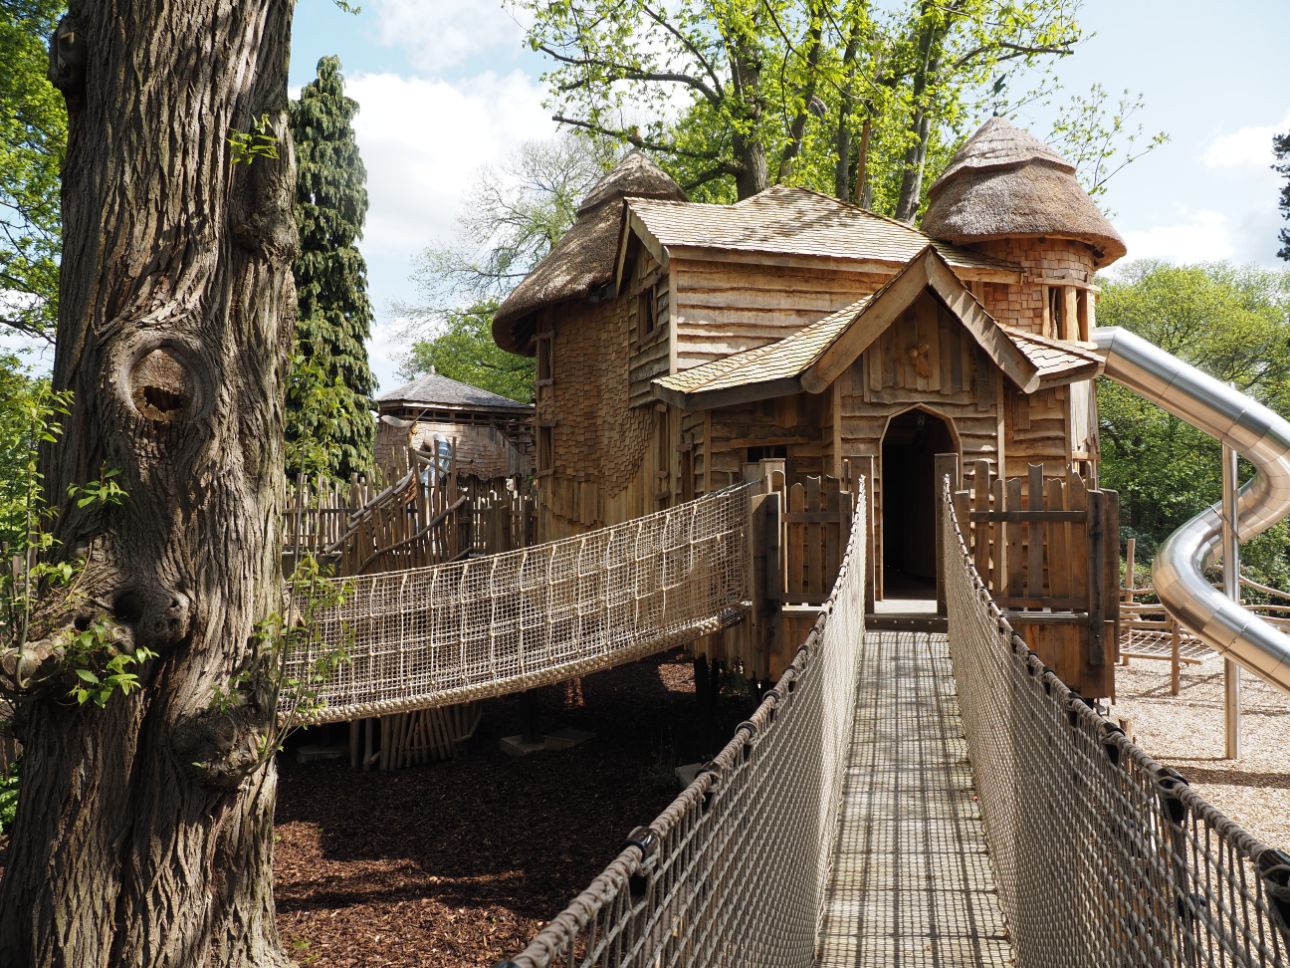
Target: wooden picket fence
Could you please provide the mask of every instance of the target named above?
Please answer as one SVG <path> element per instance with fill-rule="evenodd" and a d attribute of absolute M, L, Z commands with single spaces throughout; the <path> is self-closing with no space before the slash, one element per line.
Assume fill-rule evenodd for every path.
<path fill-rule="evenodd" d="M 1085 696 L 1098 698 L 1114 696 L 1114 665 L 1117 656 L 1120 591 L 1119 582 L 1118 495 L 1113 491 L 1092 489 L 1074 472 L 1047 473 L 1043 465 L 1029 465 L 1027 478 L 998 479 L 989 461 L 973 461 L 961 480 L 951 471 L 954 504 L 959 523 L 968 522 L 968 544 L 978 572 L 1012 625 L 1061 679 Z"/>

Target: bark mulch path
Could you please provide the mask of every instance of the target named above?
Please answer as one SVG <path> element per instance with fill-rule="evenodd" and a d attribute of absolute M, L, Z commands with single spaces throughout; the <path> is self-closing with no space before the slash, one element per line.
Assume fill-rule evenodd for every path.
<path fill-rule="evenodd" d="M 1116 668 L 1117 699 L 1111 715 L 1131 718 L 1131 735 L 1155 759 L 1178 770 L 1207 800 L 1268 845 L 1290 850 L 1290 699 L 1249 672 L 1242 673 L 1243 747 L 1239 760 L 1224 760 L 1223 660 L 1210 652 L 1202 665 L 1182 667 L 1179 697 L 1170 696 L 1168 661 L 1133 660 L 1130 666 Z"/>
<path fill-rule="evenodd" d="M 712 723 L 706 724 L 693 695 L 692 664 L 678 652 L 583 678 L 580 691 L 570 683 L 538 690 L 535 700 L 540 731 L 569 726 L 594 732 L 595 738 L 574 749 L 513 758 L 497 750 L 497 737 L 520 732 L 528 711 L 518 696 L 489 702 L 479 734 L 466 755 L 452 762 L 393 772 L 358 772 L 341 763 L 297 765 L 284 756 L 276 819 L 275 886 L 279 926 L 287 949 L 300 964 L 321 968 L 489 966 L 518 950 L 617 854 L 629 829 L 650 821 L 679 791 L 671 770 L 679 764 L 712 757 L 752 708 L 753 700 L 724 698 Z"/>

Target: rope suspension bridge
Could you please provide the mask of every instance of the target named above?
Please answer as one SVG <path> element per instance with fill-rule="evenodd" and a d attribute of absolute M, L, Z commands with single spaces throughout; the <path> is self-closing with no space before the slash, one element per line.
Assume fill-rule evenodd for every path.
<path fill-rule="evenodd" d="M 625 966 L 802 966 L 953 965 L 1290 967 L 1290 855 L 1258 842 L 1134 744 L 1045 667 L 1011 627 L 973 564 L 948 489 L 941 509 L 949 634 L 865 631 L 865 517 L 862 491 L 832 594 L 790 665 L 729 742 L 660 816 L 630 833 L 618 857 L 519 953 L 498 968 Z M 749 611 L 751 487 L 741 485 L 614 528 L 505 554 L 348 580 L 345 603 L 326 616 L 315 650 L 344 647 L 350 655 L 319 686 L 321 722 L 437 707 L 528 689 L 661 651 L 739 621 Z M 305 675 L 318 656 L 307 650 L 288 673 Z"/>
<path fill-rule="evenodd" d="M 523 691 L 638 659 L 688 642 L 741 620 L 745 611 L 749 488 L 735 487 L 677 507 L 585 535 L 484 557 L 331 581 L 343 602 L 319 615 L 317 635 L 286 658 L 285 676 L 309 684 L 317 700 L 307 718 L 312 723 L 337 722 L 447 706 Z M 319 662 L 338 651 L 348 658 L 340 663 Z"/>

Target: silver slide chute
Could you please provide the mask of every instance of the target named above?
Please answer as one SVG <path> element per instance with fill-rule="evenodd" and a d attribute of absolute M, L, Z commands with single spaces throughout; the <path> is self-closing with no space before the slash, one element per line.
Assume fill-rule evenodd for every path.
<path fill-rule="evenodd" d="M 1290 513 L 1290 423 L 1270 409 L 1125 329 L 1095 328 L 1092 339 L 1106 360 L 1105 375 L 1189 424 L 1228 445 L 1253 464 L 1257 474 L 1238 491 L 1239 539 L 1246 542 Z M 1285 692 L 1290 694 L 1290 637 L 1211 586 L 1203 571 L 1216 555 L 1222 536 L 1221 502 L 1196 515 L 1166 539 L 1158 549 L 1152 568 L 1153 587 L 1165 608 L 1211 648 Z"/>

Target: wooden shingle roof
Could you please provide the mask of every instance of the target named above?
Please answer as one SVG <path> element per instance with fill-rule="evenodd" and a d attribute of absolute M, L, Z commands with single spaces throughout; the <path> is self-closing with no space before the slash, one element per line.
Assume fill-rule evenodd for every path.
<path fill-rule="evenodd" d="M 1098 375 L 1101 368 L 1101 357 L 1084 345 L 1048 339 L 1001 325 L 992 318 L 950 269 L 943 258 L 930 244 L 879 291 L 776 342 L 652 381 L 655 396 L 689 409 L 705 409 L 806 391 L 818 393 L 828 386 L 926 289 L 932 288 L 982 349 L 1024 393 Z"/>
<path fill-rule="evenodd" d="M 628 199 L 628 217 L 637 233 L 666 249 L 711 249 L 735 252 L 814 257 L 875 263 L 895 267 L 904 265 L 931 243 L 954 268 L 1016 272 L 1017 266 L 935 241 L 910 226 L 807 189 L 777 186 L 731 205 L 638 198 Z"/>

